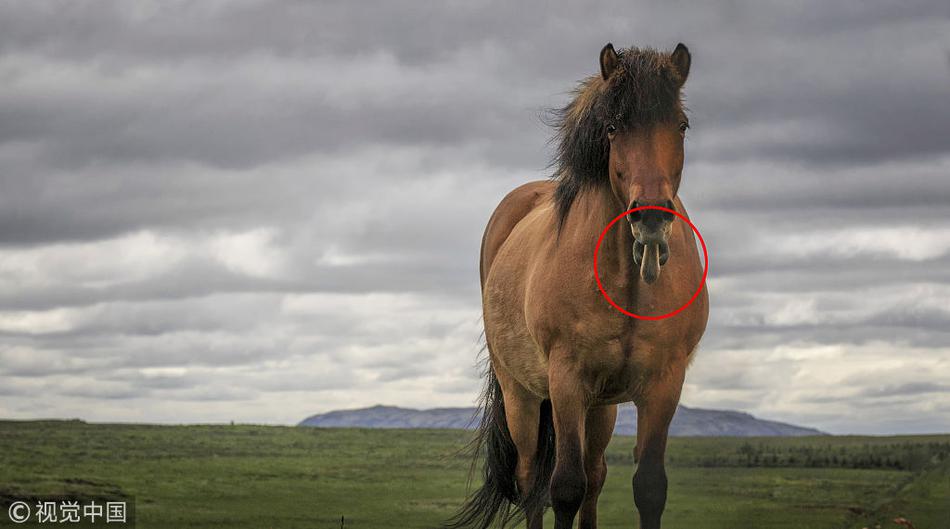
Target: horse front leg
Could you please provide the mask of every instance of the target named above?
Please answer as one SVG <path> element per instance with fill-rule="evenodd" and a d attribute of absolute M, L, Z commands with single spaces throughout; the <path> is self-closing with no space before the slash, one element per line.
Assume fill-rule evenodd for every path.
<path fill-rule="evenodd" d="M 585 498 L 587 490 L 587 481 L 584 460 L 585 423 L 587 408 L 587 397 L 582 390 L 580 381 L 568 371 L 557 369 L 550 376 L 550 394 L 556 441 L 556 461 L 550 484 L 550 492 L 551 502 L 555 517 L 555 529 L 571 529 L 576 515 Z"/>
<path fill-rule="evenodd" d="M 587 481 L 587 488 L 584 501 L 580 509 L 578 525 L 578 529 L 597 529 L 597 502 L 607 475 L 607 468 L 604 454 L 613 432 L 616 420 L 617 410 L 617 405 L 609 405 L 590 408 L 587 413 L 585 426 L 586 434 L 584 452 L 584 462 Z"/>
<path fill-rule="evenodd" d="M 669 426 L 678 404 L 685 373 L 685 365 L 672 367 L 665 376 L 650 382 L 649 386 L 637 403 L 638 415 L 637 443 L 635 456 L 637 468 L 633 478 L 634 500 L 640 515 L 640 529 L 660 529 L 662 516 L 667 498 L 667 479 L 664 460 Z"/>

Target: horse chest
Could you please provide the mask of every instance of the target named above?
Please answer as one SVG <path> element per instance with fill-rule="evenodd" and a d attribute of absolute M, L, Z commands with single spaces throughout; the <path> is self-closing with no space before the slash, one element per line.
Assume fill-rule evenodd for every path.
<path fill-rule="evenodd" d="M 648 379 L 666 363 L 672 351 L 656 347 L 657 337 L 648 330 L 636 330 L 634 326 L 625 332 L 576 334 L 567 338 L 565 348 L 574 348 L 564 361 L 567 368 L 573 370 L 579 382 L 587 386 L 589 394 L 595 404 L 606 404 L 624 402 L 636 399 Z"/>

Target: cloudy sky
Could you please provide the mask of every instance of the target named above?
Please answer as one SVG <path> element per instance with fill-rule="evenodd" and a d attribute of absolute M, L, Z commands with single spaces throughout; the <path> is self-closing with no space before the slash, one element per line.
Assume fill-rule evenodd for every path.
<path fill-rule="evenodd" d="M 549 132 L 538 117 L 542 109 L 563 104 L 574 81 L 598 71 L 597 52 L 606 43 L 671 48 L 683 40 L 694 54 L 686 95 L 692 118 L 682 196 L 710 248 L 711 321 L 683 395 L 686 406 L 736 409 L 840 433 L 950 432 L 950 3 L 933 2 L 705 2 L 700 10 L 678 2 L 587 5 L 513 2 L 116 2 L 4 2 L 0 16 L 0 418 L 75 417 L 98 421 L 294 423 L 315 412 L 381 403 L 420 407 L 471 405 L 480 385 L 475 359 L 481 322 L 476 263 L 480 234 L 494 206 L 513 186 L 548 176 Z"/>

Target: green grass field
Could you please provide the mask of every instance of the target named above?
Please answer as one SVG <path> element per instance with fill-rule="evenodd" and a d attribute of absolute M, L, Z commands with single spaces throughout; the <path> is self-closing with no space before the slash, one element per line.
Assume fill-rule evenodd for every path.
<path fill-rule="evenodd" d="M 6 514 L 10 502 L 68 496 L 79 500 L 134 497 L 137 528 L 339 528 L 342 515 L 348 528 L 431 528 L 450 515 L 463 499 L 469 461 L 458 452 L 471 433 L 451 430 L 399 430 L 321 429 L 265 426 L 191 426 L 93 425 L 76 421 L 0 422 L 0 526 L 13 526 Z M 910 519 L 918 529 L 950 529 L 950 436 L 912 436 L 904 437 L 734 438 L 678 438 L 670 441 L 670 494 L 663 526 L 668 529 L 825 528 L 899 527 L 890 521 L 898 515 Z M 611 471 L 600 501 L 601 528 L 636 528 L 631 489 L 633 438 L 617 437 L 607 453 Z"/>

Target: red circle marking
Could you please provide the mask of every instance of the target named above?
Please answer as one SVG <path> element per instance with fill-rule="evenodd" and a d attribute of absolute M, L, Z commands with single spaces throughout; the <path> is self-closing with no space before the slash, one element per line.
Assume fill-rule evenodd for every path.
<path fill-rule="evenodd" d="M 700 232 L 688 218 L 674 210 L 659 206 L 641 206 L 621 213 L 608 224 L 601 233 L 595 247 L 593 258 L 593 268 L 597 285 L 600 292 L 610 305 L 622 313 L 633 318 L 643 320 L 660 320 L 674 316 L 684 310 L 696 300 L 705 285 L 708 271 L 708 256 L 706 244 Z M 704 268 L 701 282 L 693 295 L 684 305 L 669 313 L 657 316 L 643 316 L 629 311 L 620 306 L 608 295 L 601 282 L 597 267 L 599 250 L 604 239 L 610 228 L 621 219 L 631 213 L 648 209 L 654 209 L 672 213 L 687 223 L 700 241 L 703 253 Z"/>

